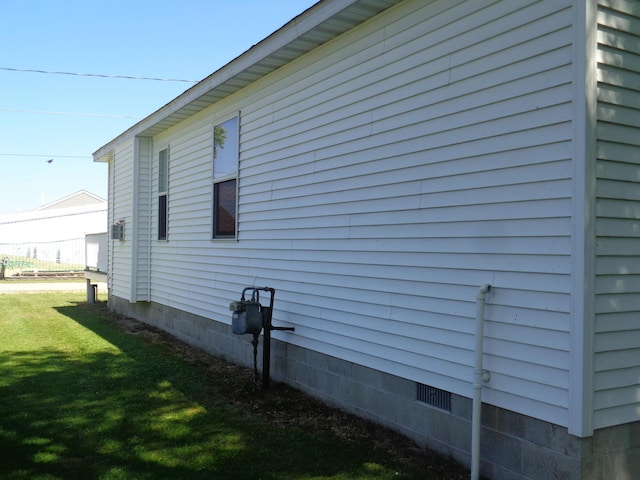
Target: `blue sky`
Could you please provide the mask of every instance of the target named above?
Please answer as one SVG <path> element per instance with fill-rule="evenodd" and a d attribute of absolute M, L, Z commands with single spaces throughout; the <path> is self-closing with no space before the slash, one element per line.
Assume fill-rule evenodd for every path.
<path fill-rule="evenodd" d="M 0 175 L 0 215 L 28 211 L 81 190 L 86 190 L 107 198 L 107 165 L 92 162 L 91 154 L 110 140 L 190 87 L 194 83 L 141 80 L 35 73 L 26 70 L 172 79 L 201 80 L 257 43 L 314 4 L 317 0 L 184 0 L 177 1 L 138 0 L 7 0 L 0 4 Z"/>

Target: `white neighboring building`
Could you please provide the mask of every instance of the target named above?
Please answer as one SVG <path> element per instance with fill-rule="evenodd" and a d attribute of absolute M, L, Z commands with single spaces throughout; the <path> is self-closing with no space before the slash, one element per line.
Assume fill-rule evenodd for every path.
<path fill-rule="evenodd" d="M 108 208 L 106 200 L 89 192 L 83 190 L 44 205 L 37 209 L 27 212 L 0 216 L 0 254 L 17 258 L 32 257 L 36 248 L 38 260 L 85 266 L 85 234 L 92 233 L 105 232 L 107 228 L 107 216 Z"/>
<path fill-rule="evenodd" d="M 97 151 L 94 160 L 109 163 L 110 222 L 115 233 L 109 243 L 110 308 L 155 324 L 205 350 L 251 364 L 249 339 L 231 334 L 229 305 L 247 285 L 276 288 L 274 322 L 296 332 L 274 332 L 273 376 L 329 401 L 394 428 L 469 465 L 476 295 L 483 284 L 493 285 L 485 308 L 484 367 L 492 373 L 483 390 L 482 472 L 493 479 L 633 479 L 640 470 L 640 163 L 640 2 L 636 0 L 324 0 Z"/>

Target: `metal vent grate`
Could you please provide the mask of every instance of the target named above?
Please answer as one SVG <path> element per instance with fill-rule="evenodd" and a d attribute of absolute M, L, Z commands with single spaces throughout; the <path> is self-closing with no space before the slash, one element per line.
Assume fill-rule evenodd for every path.
<path fill-rule="evenodd" d="M 427 385 L 417 383 L 417 401 L 421 402 L 442 410 L 449 412 L 451 412 L 451 392 L 446 391 Z"/>

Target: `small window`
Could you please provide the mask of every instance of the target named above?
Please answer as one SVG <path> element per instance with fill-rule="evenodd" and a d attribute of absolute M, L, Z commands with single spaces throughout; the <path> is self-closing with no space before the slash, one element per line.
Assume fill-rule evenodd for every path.
<path fill-rule="evenodd" d="M 213 238 L 232 238 L 236 236 L 237 214 L 237 179 L 239 148 L 238 116 L 214 126 L 213 153 Z"/>
<path fill-rule="evenodd" d="M 168 222 L 168 173 L 169 151 L 167 147 L 159 152 L 158 163 L 158 240 L 167 240 Z"/>

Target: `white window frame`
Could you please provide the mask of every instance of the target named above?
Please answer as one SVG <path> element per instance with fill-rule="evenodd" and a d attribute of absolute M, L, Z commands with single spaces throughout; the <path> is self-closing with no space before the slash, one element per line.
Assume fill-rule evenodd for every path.
<path fill-rule="evenodd" d="M 212 209 L 211 216 L 212 224 L 211 237 L 215 240 L 222 240 L 237 239 L 238 231 L 238 190 L 239 176 L 240 126 L 240 113 L 238 113 L 214 124 L 212 134 L 212 162 L 211 166 L 212 172 Z M 216 128 L 234 119 L 236 120 L 235 138 L 237 142 L 236 147 L 236 157 L 233 163 L 234 171 L 227 174 L 221 174 L 216 177 Z M 235 181 L 234 204 L 234 222 L 233 233 L 219 232 L 218 227 L 219 204 L 217 196 L 219 185 L 230 181 Z"/>
<path fill-rule="evenodd" d="M 168 213 L 169 195 L 169 172 L 170 150 L 169 145 L 158 152 L 158 209 L 157 240 L 162 241 L 168 241 L 168 221 L 169 217 Z M 163 153 L 164 155 L 164 169 L 163 166 Z"/>

